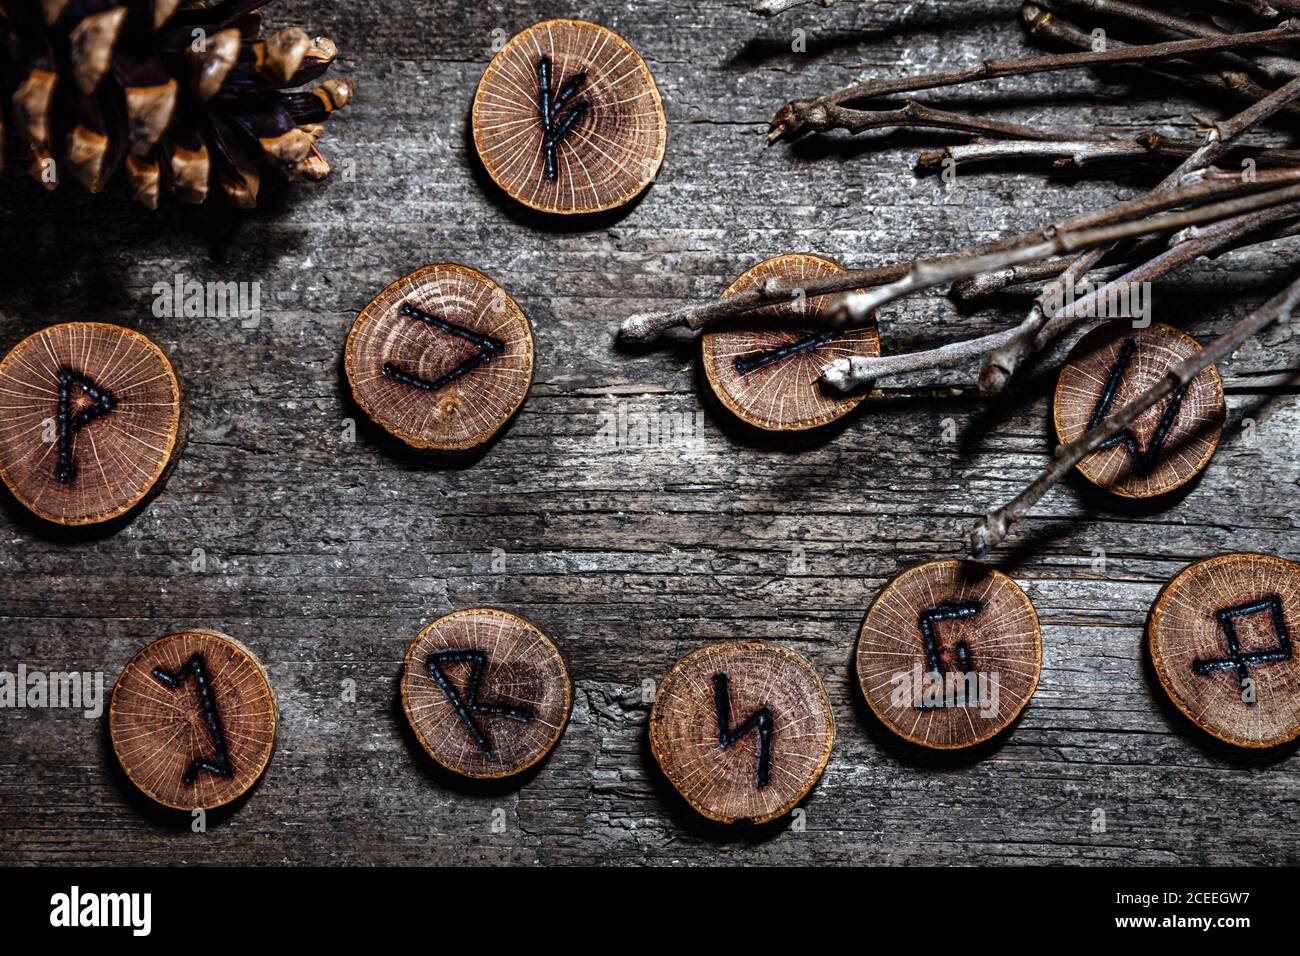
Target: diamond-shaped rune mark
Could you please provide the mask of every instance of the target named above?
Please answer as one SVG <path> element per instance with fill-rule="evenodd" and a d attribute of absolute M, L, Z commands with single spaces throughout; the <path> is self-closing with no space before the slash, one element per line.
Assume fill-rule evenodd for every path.
<path fill-rule="evenodd" d="M 429 674 L 446 696 L 458 718 L 481 751 L 491 760 L 493 753 L 492 743 L 473 715 L 497 716 L 521 722 L 536 720 L 536 712 L 527 706 L 497 701 L 480 700 L 482 678 L 489 660 L 488 654 L 480 650 L 453 650 L 434 651 L 427 656 L 426 665 Z M 471 663 L 471 671 L 463 692 L 457 689 L 448 676 L 445 666 L 460 663 Z"/>
<path fill-rule="evenodd" d="M 549 57 L 541 56 L 538 61 L 537 68 L 539 91 L 539 112 L 543 130 L 542 144 L 545 176 L 549 182 L 556 182 L 558 175 L 556 151 L 559 144 L 564 140 L 591 105 L 589 99 L 585 98 L 574 104 L 567 112 L 563 112 L 565 107 L 578 93 L 587 79 L 587 73 L 583 71 L 575 73 L 553 97 L 551 90 L 552 63 Z"/>
<path fill-rule="evenodd" d="M 96 419 L 111 412 L 117 403 L 113 395 L 108 389 L 99 387 L 94 381 L 69 367 L 63 365 L 58 372 L 58 407 L 56 416 L 58 449 L 54 476 L 57 481 L 66 484 L 71 483 L 76 474 L 76 467 L 73 454 L 73 440 L 75 433 Z M 79 389 L 90 402 L 78 411 L 73 411 L 73 388 Z"/>
<path fill-rule="evenodd" d="M 1216 611 L 1215 616 L 1222 630 L 1228 650 L 1227 656 L 1220 658 L 1206 658 L 1193 660 L 1192 669 L 1196 674 L 1207 675 L 1222 671 L 1232 671 L 1244 691 L 1250 678 L 1249 668 L 1291 660 L 1292 646 L 1279 595 L 1269 595 L 1264 598 Z M 1244 616 L 1268 613 L 1276 645 L 1261 650 L 1243 653 L 1235 622 Z M 1248 706 L 1255 706 L 1255 695 L 1242 695 Z"/>
<path fill-rule="evenodd" d="M 187 786 L 193 786 L 199 772 L 206 772 L 221 778 L 231 778 L 234 774 L 223 727 L 217 707 L 215 695 L 203 655 L 196 652 L 176 671 L 170 672 L 160 666 L 155 668 L 152 673 L 155 679 L 171 690 L 176 690 L 188 679 L 192 679 L 199 697 L 203 718 L 213 745 L 214 755 L 210 760 L 201 754 L 195 756 L 183 773 L 182 782 Z"/>
<path fill-rule="evenodd" d="M 1128 428 L 1097 446 L 1097 452 L 1117 446 L 1125 447 L 1136 475 L 1147 475 L 1154 466 L 1179 412 L 1189 385 L 1185 383 L 1173 392 L 1159 420 L 1146 449 L 1140 449 L 1132 429 Z M 1108 376 L 1088 424 L 1086 431 L 1095 428 L 1110 415 L 1120 387 L 1140 344 L 1140 336 L 1132 336 L 1125 341 Z"/>
<path fill-rule="evenodd" d="M 400 368 L 392 362 L 385 362 L 382 371 L 385 376 L 401 383 L 432 392 L 438 391 L 472 370 L 503 354 L 505 350 L 505 343 L 497 338 L 479 333 L 447 320 L 427 313 L 409 304 L 403 304 L 400 309 L 400 315 L 423 322 L 446 333 L 469 342 L 476 346 L 477 351 L 461 364 L 434 380 L 430 380 Z"/>

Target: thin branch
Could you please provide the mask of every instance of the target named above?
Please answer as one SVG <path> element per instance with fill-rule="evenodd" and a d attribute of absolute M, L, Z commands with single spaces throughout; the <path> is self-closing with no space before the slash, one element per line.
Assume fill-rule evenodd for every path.
<path fill-rule="evenodd" d="M 917 260 L 903 277 L 869 290 L 847 293 L 828 311 L 823 324 L 831 329 L 858 325 L 883 306 L 911 294 L 962 278 L 1053 256 L 1108 247 L 1121 240 L 1177 231 L 1192 226 L 1207 224 L 1256 209 L 1279 205 L 1300 197 L 1300 186 L 1291 186 L 1187 209 L 1160 213 L 1098 226 L 1053 228 L 1023 235 L 1011 248 L 980 255 Z M 1061 284 L 1069 288 L 1070 274 L 1068 270 Z M 1153 192 L 1151 198 L 1168 194 Z M 1076 284 L 1082 273 L 1072 278 Z"/>
<path fill-rule="evenodd" d="M 980 387 L 989 395 L 1003 390 L 1023 360 L 1032 353 L 1039 332 L 1047 320 L 1047 299 L 1056 297 L 1058 288 L 1071 289 L 1105 256 L 1105 249 L 1094 249 L 1067 268 L 1058 283 L 1045 287 L 1020 325 L 1016 336 L 1005 346 L 999 348 L 990 354 L 980 374 Z M 1211 127 L 1205 137 L 1205 142 L 1188 156 L 1153 189 L 1152 195 L 1170 192 L 1189 174 L 1208 168 L 1225 154 L 1236 139 L 1300 97 L 1300 76 L 1230 118 Z"/>
<path fill-rule="evenodd" d="M 1041 140 L 1063 139 L 1069 135 L 1048 132 L 1026 125 L 987 119 L 930 107 L 915 101 L 908 101 L 902 108 L 883 110 L 856 109 L 828 103 L 822 109 L 822 118 L 817 130 L 843 129 L 855 134 L 869 129 L 892 128 L 919 128 L 942 129 L 1010 139 Z"/>
<path fill-rule="evenodd" d="M 916 165 L 923 169 L 935 169 L 950 163 L 958 165 L 1024 159 L 1050 159 L 1055 168 L 1080 167 L 1101 163 L 1154 159 L 1185 159 L 1199 148 L 1199 143 L 1150 133 L 1131 139 L 1104 140 L 1100 139 L 976 140 L 920 154 Z M 1300 166 L 1300 150 L 1250 147 L 1238 145 L 1233 153 L 1246 153 L 1259 165 L 1269 167 Z"/>
<path fill-rule="evenodd" d="M 900 280 L 916 267 L 916 263 L 899 263 L 894 265 L 850 271 L 813 280 L 769 280 L 759 287 L 726 298 L 667 311 L 635 314 L 624 321 L 617 335 L 622 343 L 648 343 L 676 326 L 698 331 L 723 320 L 749 314 L 771 304 L 787 301 L 796 296 L 809 297 L 875 287 Z M 1300 169 L 1263 170 L 1250 182 L 1237 175 L 1210 173 L 1167 193 L 1140 197 L 1077 216 L 1037 232 L 1001 239 L 925 262 L 929 264 L 966 260 L 1019 248 L 1028 240 L 1041 240 L 1042 235 L 1073 231 L 1140 219 L 1150 214 L 1181 205 L 1210 202 L 1226 197 L 1300 182 Z M 1013 260 L 995 268 L 1015 266 Z"/>
<path fill-rule="evenodd" d="M 982 517 L 975 526 L 970 537 L 970 555 L 975 558 L 981 558 L 1004 540 L 1014 524 L 1022 519 L 1044 495 L 1084 458 L 1130 425 L 1138 416 L 1190 382 L 1207 367 L 1228 357 L 1248 339 L 1277 322 L 1289 319 L 1300 302 L 1300 278 L 1271 300 L 1233 325 L 1227 332 L 1197 352 L 1170 368 L 1160 380 L 1122 408 L 1071 442 L 1057 447 L 1051 463 L 1035 480 L 1010 502 Z"/>
<path fill-rule="evenodd" d="M 781 108 L 772 119 L 769 140 L 824 127 L 828 120 L 827 107 L 905 93 L 951 86 L 982 80 L 1096 66 L 1160 61 L 1296 39 L 1300 21 L 1289 20 L 1275 28 L 1216 38 L 1182 40 L 1096 51 L 1089 51 L 1013 59 L 986 59 L 976 66 L 962 70 L 903 78 L 865 81 L 818 98 L 791 101 Z"/>
<path fill-rule="evenodd" d="M 749 12 L 766 17 L 773 17 L 796 7 L 813 3 L 824 8 L 832 6 L 837 0 L 759 0 L 749 7 Z"/>
<path fill-rule="evenodd" d="M 1120 0 L 1045 0 L 1050 8 L 1058 3 L 1071 7 L 1088 10 L 1101 15 L 1127 20 L 1185 36 L 1200 38 L 1213 38 L 1232 35 L 1208 22 L 1194 20 L 1160 9 L 1153 9 Z M 1245 54 L 1228 54 L 1232 61 L 1247 68 L 1258 67 L 1272 78 L 1285 80 L 1300 74 L 1300 61 L 1287 57 L 1258 53 L 1252 56 Z"/>
<path fill-rule="evenodd" d="M 1192 84 L 1202 87 L 1239 96 L 1254 101 L 1272 92 L 1241 71 L 1204 69 L 1176 61 L 1168 64 L 1152 63 L 1137 64 L 1138 68 L 1180 85 Z M 1084 50 L 1091 49 L 1093 41 L 1091 35 L 1070 22 L 1034 3 L 1028 2 L 1022 5 L 1022 16 L 1031 36 L 1043 36 L 1072 47 Z M 1110 38 L 1108 47 L 1122 49 L 1129 45 Z M 1285 110 L 1290 114 L 1300 116 L 1300 107 L 1289 105 Z"/>
<path fill-rule="evenodd" d="M 1300 214 L 1299 200 L 1287 205 L 1259 210 L 1213 224 L 1208 227 L 1182 234 L 1173 245 L 1148 261 L 1139 264 L 1103 285 L 1092 289 L 1052 315 L 1036 334 L 1035 351 L 1079 322 L 1092 317 L 1099 311 L 1098 306 L 1137 284 L 1149 282 L 1202 255 L 1211 255 L 1247 244 L 1247 239 L 1283 220 Z M 829 386 L 844 391 L 872 385 L 879 379 L 899 374 L 952 366 L 1006 347 L 1022 330 L 1017 326 L 976 338 L 954 342 L 925 351 L 878 357 L 857 356 L 835 360 L 822 369 L 821 378 Z M 1266 233 L 1259 241 L 1278 237 Z"/>

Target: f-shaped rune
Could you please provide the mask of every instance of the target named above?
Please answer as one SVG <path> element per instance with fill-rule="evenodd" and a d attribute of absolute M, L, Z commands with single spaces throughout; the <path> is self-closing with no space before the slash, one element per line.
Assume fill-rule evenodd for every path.
<path fill-rule="evenodd" d="M 712 682 L 714 693 L 719 749 L 726 750 L 752 731 L 757 730 L 758 736 L 756 784 L 759 790 L 768 786 L 771 755 L 771 739 L 774 727 L 774 716 L 766 706 L 759 708 L 735 728 L 731 728 L 731 710 L 729 696 L 729 678 L 726 671 L 713 675 Z"/>
<path fill-rule="evenodd" d="M 194 785 L 199 772 L 207 772 L 217 777 L 228 778 L 233 777 L 233 769 L 212 686 L 202 654 L 194 653 L 176 672 L 169 672 L 160 666 L 155 668 L 152 673 L 157 680 L 171 690 L 176 690 L 188 679 L 193 679 L 214 750 L 214 755 L 210 760 L 200 755 L 195 756 L 183 774 L 182 781 L 186 786 Z"/>
<path fill-rule="evenodd" d="M 567 113 L 561 114 L 565 106 L 577 95 L 587 78 L 585 70 L 574 74 L 561 88 L 558 94 L 553 97 L 551 90 L 551 77 L 552 65 L 549 56 L 540 56 L 537 66 L 539 92 L 539 111 L 544 133 L 542 144 L 546 180 L 555 182 L 558 175 L 556 149 L 573 128 L 584 113 L 590 109 L 590 100 L 585 98 L 575 103 Z"/>
<path fill-rule="evenodd" d="M 1217 611 L 1215 616 L 1223 632 L 1228 649 L 1228 655 L 1223 658 L 1194 660 L 1192 666 L 1193 672 L 1203 675 L 1229 670 L 1234 672 L 1240 686 L 1244 689 L 1249 678 L 1249 668 L 1290 660 L 1292 656 L 1292 646 L 1279 595 L 1270 595 L 1261 599 Z M 1235 623 L 1238 618 L 1262 612 L 1268 612 L 1276 640 L 1275 646 L 1259 651 L 1243 653 Z M 1254 696 L 1246 701 L 1248 706 L 1255 706 Z"/>
<path fill-rule="evenodd" d="M 400 368 L 391 362 L 385 362 L 381 370 L 385 376 L 399 382 L 428 391 L 438 391 L 467 373 L 504 353 L 506 344 L 497 338 L 479 333 L 404 303 L 399 311 L 401 315 L 423 322 L 449 334 L 474 344 L 477 350 L 472 356 L 450 371 L 435 379 L 429 380 Z"/>
<path fill-rule="evenodd" d="M 475 719 L 474 715 L 498 716 L 522 722 L 534 720 L 537 714 L 526 706 L 495 701 L 484 701 L 479 698 L 482 678 L 489 659 L 486 652 L 474 649 L 466 650 L 447 650 L 431 652 L 426 659 L 426 669 L 451 704 L 455 713 L 481 751 L 490 758 L 494 755 L 491 741 Z M 456 663 L 471 663 L 471 672 L 463 694 L 452 684 L 443 666 Z"/>
<path fill-rule="evenodd" d="M 1101 451 L 1120 445 L 1126 449 L 1136 474 L 1145 476 L 1153 468 L 1177 416 L 1190 383 L 1179 386 L 1172 394 L 1163 412 L 1147 448 L 1141 451 L 1131 428 L 1127 428 L 1112 438 L 1098 445 L 1096 451 Z M 1086 430 L 1096 428 L 1110 413 L 1118 393 L 1119 388 L 1139 346 L 1139 336 L 1133 336 L 1125 341 L 1100 395 Z"/>
<path fill-rule="evenodd" d="M 61 483 L 68 484 L 75 478 L 76 468 L 73 456 L 73 438 L 76 432 L 98 418 L 111 412 L 117 403 L 110 390 L 99 387 L 91 379 L 64 365 L 58 371 L 58 407 L 56 417 L 58 447 L 54 478 Z M 92 402 L 74 415 L 72 412 L 72 391 L 74 387 L 79 388 Z"/>

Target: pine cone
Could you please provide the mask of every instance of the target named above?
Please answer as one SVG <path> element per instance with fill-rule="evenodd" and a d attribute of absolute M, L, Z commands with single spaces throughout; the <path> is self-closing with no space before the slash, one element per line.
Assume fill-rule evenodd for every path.
<path fill-rule="evenodd" d="M 289 178 L 323 179 L 331 170 L 316 145 L 327 117 L 350 100 L 351 86 L 345 78 L 331 78 L 312 89 L 296 89 L 323 76 L 338 53 L 334 43 L 291 26 L 260 39 L 262 0 L 0 0 L 0 167 L 7 152 L 29 163 L 29 172 L 48 189 L 56 188 L 65 170 L 93 192 L 98 192 L 123 164 L 136 200 L 153 209 L 163 185 L 185 202 L 202 203 L 214 181 L 236 207 L 249 208 L 257 203 L 260 164 L 270 166 Z"/>

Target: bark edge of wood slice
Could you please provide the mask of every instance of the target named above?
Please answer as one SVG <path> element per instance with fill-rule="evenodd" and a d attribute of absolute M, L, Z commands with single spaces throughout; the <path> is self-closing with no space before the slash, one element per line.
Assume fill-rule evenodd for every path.
<path fill-rule="evenodd" d="M 573 688 L 563 657 L 548 635 L 533 622 L 515 613 L 493 608 L 465 608 L 444 615 L 423 628 L 405 653 L 400 688 L 402 706 L 407 720 L 423 750 L 437 764 L 451 773 L 477 780 L 499 780 L 518 776 L 543 760 L 562 739 L 572 710 Z M 520 733 L 504 732 L 514 726 Z"/>
<path fill-rule="evenodd" d="M 1147 410 L 1115 440 L 1081 460 L 1075 469 L 1098 488 L 1123 497 L 1139 499 L 1151 498 L 1171 492 L 1190 482 L 1207 467 L 1218 446 L 1227 410 L 1221 376 L 1216 366 L 1212 364 L 1195 377 L 1181 397 L 1172 397 Z M 1202 350 L 1196 339 L 1176 327 L 1155 323 L 1144 329 L 1133 329 L 1129 320 L 1115 320 L 1091 330 L 1071 349 L 1058 379 L 1053 400 L 1053 424 L 1062 445 L 1093 428 L 1092 423 L 1121 408 L 1160 378 L 1170 366 Z M 1147 457 L 1161 432 L 1155 456 Z M 1169 455 L 1165 446 L 1185 453 Z"/>
<path fill-rule="evenodd" d="M 697 648 L 678 660 L 659 684 L 649 718 L 649 736 L 653 757 L 671 785 L 693 810 L 709 820 L 727 824 L 762 825 L 790 813 L 811 791 L 823 774 L 834 746 L 834 717 L 822 683 L 813 666 L 800 655 L 772 643 L 758 641 L 732 641 Z M 703 784 L 710 784 L 713 776 L 723 775 L 722 786 L 729 791 L 720 796 L 711 787 L 703 787 L 696 771 L 707 760 L 721 770 L 703 778 Z M 785 731 L 791 711 L 799 715 L 794 722 L 820 720 L 820 726 L 790 738 Z M 723 746 L 720 725 L 725 720 L 731 733 L 744 731 Z M 755 682 L 743 678 L 757 674 L 764 680 L 762 691 L 754 692 Z M 787 678 L 778 688 L 773 678 L 779 664 Z M 718 713 L 718 701 L 725 696 L 727 712 Z M 742 679 L 732 680 L 732 670 L 739 670 Z M 757 720 L 766 713 L 767 730 Z M 718 675 L 727 675 L 720 689 Z"/>
<path fill-rule="evenodd" d="M 620 208 L 646 191 L 663 163 L 667 141 L 667 120 L 656 82 L 644 60 L 626 40 L 609 28 L 583 20 L 559 18 L 537 22 L 509 39 L 489 63 L 477 87 L 470 112 L 475 147 L 488 176 L 512 199 L 533 210 L 556 215 L 593 214 Z M 552 105 L 550 129 L 558 138 L 549 150 L 542 101 L 541 57 L 548 59 L 548 105 Z"/>
<path fill-rule="evenodd" d="M 158 804 L 178 811 L 214 810 L 242 798 L 264 774 L 273 754 L 278 725 L 275 695 L 262 663 L 243 643 L 219 631 L 197 628 L 166 635 L 138 651 L 123 669 L 113 689 L 109 711 L 110 736 L 118 764 L 136 789 Z M 185 739 L 185 747 L 167 746 L 179 735 Z M 156 739 L 158 746 L 142 754 L 139 749 Z M 196 655 L 201 666 L 191 664 Z M 169 740 L 157 739 L 170 732 Z"/>
<path fill-rule="evenodd" d="M 1148 648 L 1161 688 L 1181 713 L 1203 731 L 1227 743 L 1243 748 L 1264 749 L 1283 745 L 1300 737 L 1300 660 L 1294 652 L 1295 628 L 1300 619 L 1300 565 L 1277 556 L 1252 552 L 1233 552 L 1191 562 L 1162 588 L 1152 607 L 1147 626 Z M 1252 682 L 1254 704 L 1247 703 L 1242 671 Z M 1236 646 L 1229 644 L 1229 627 Z"/>
<path fill-rule="evenodd" d="M 811 320 L 828 309 L 833 295 L 820 295 L 802 301 L 803 315 L 792 303 L 778 303 L 758 309 L 753 316 L 700 336 L 701 363 L 711 392 L 729 413 L 749 426 L 766 431 L 783 432 L 809 431 L 829 424 L 854 411 L 869 394 L 868 388 L 844 394 L 834 394 L 818 382 L 821 368 L 836 357 L 880 355 L 878 327 L 874 315 L 861 325 L 840 332 L 817 346 L 817 323 Z M 846 269 L 833 260 L 809 253 L 791 253 L 769 258 L 748 269 L 721 294 L 723 299 L 756 287 L 770 279 L 815 279 L 844 273 Z M 782 358 L 779 349 L 799 349 Z M 765 410 L 758 407 L 760 400 L 767 403 Z"/>
<path fill-rule="evenodd" d="M 0 389 L 10 402 L 27 400 L 28 411 L 14 413 L 20 405 L 8 405 L 5 430 L 0 434 L 0 478 L 16 501 L 43 521 L 72 528 L 114 521 L 140 508 L 161 486 L 180 452 L 183 408 L 179 379 L 166 353 L 146 335 L 132 329 L 102 322 L 70 322 L 48 326 L 24 338 L 0 360 Z"/>
<path fill-rule="evenodd" d="M 349 332 L 344 349 L 344 368 L 354 402 L 379 427 L 411 448 L 426 452 L 452 454 L 468 452 L 487 444 L 521 408 L 531 387 L 535 364 L 533 331 L 525 313 L 505 289 L 481 271 L 456 263 L 429 264 L 392 282 L 360 311 Z"/>
<path fill-rule="evenodd" d="M 1036 608 L 1016 582 L 997 569 L 975 562 L 952 559 L 926 562 L 906 569 L 887 582 L 873 601 L 859 630 L 854 667 L 858 686 L 868 706 L 884 726 L 912 744 L 938 750 L 956 750 L 984 743 L 1010 727 L 1034 696 L 1041 672 L 1042 640 Z M 946 687 L 952 674 L 953 694 L 932 700 L 927 696 L 928 678 L 938 670 Z M 887 651 L 873 650 L 872 637 L 894 642 Z M 970 683 L 964 675 L 975 675 L 975 706 L 970 705 Z M 983 716 L 994 695 L 998 701 L 996 714 Z M 989 660 L 1008 666 L 980 671 Z M 997 692 L 992 692 L 994 674 L 997 678 Z M 980 673 L 989 675 L 981 687 Z"/>

